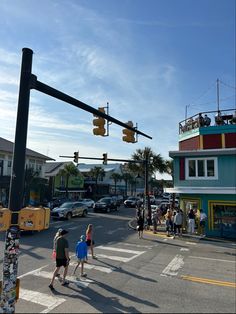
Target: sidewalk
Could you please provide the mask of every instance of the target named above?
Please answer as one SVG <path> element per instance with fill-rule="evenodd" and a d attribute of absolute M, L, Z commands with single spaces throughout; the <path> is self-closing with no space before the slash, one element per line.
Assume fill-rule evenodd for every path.
<path fill-rule="evenodd" d="M 195 234 L 193 234 L 183 233 L 181 237 L 178 237 L 177 235 L 176 239 L 182 240 L 190 239 L 194 240 L 203 241 L 201 240 L 229 243 L 235 243 L 235 241 L 228 239 L 217 238 L 202 236 Z M 143 233 L 148 235 L 152 235 L 158 237 L 173 239 L 174 238 L 173 235 L 169 236 L 167 236 L 166 232 L 166 228 L 165 223 L 161 223 L 163 224 L 157 226 L 157 233 L 153 233 L 152 229 L 152 225 L 150 230 L 144 230 Z M 129 227 L 134 230 L 136 230 L 137 225 L 136 218 L 134 218 L 129 221 Z"/>

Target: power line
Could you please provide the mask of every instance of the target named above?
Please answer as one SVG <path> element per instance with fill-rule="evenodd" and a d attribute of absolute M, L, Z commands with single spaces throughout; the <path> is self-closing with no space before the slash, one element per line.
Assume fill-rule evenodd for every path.
<path fill-rule="evenodd" d="M 234 86 L 232 86 L 228 84 L 223 82 L 224 81 L 219 80 L 220 83 L 230 88 L 235 89 L 236 89 L 236 87 Z"/>
<path fill-rule="evenodd" d="M 192 102 L 195 103 L 197 101 L 203 96 L 211 89 L 212 89 L 213 86 L 215 86 L 215 81 L 200 95 L 197 99 L 196 99 Z"/>
<path fill-rule="evenodd" d="M 204 103 L 196 104 L 192 104 L 192 106 L 199 106 L 209 104 L 215 102 L 215 100 L 211 100 L 213 101 L 209 101 Z M 220 101 L 222 101 L 232 98 L 236 96 L 236 94 L 226 97 L 220 99 Z"/>

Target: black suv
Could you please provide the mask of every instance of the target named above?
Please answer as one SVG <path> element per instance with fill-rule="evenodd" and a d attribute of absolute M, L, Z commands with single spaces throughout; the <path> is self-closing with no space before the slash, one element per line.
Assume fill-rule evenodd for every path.
<path fill-rule="evenodd" d="M 95 203 L 93 207 L 94 212 L 102 211 L 103 212 L 107 212 L 107 213 L 113 210 L 117 211 L 117 205 L 115 201 L 112 197 L 106 197 L 102 198 Z"/>

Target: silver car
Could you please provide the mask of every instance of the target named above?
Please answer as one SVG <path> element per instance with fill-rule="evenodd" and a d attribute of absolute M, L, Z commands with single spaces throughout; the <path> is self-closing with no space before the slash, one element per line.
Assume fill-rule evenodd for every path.
<path fill-rule="evenodd" d="M 93 206 L 95 202 L 96 201 L 94 201 L 91 199 L 80 199 L 79 201 L 83 203 L 89 208 L 93 208 Z"/>
<path fill-rule="evenodd" d="M 52 218 L 59 218 L 57 219 L 63 218 L 68 220 L 75 216 L 80 216 L 84 217 L 87 215 L 88 209 L 88 208 L 84 203 L 80 202 L 65 202 L 60 206 L 53 209 L 52 208 L 51 214 Z"/>

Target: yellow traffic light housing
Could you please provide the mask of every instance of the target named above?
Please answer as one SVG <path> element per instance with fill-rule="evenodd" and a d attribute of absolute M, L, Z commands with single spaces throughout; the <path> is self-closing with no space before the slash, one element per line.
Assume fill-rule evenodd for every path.
<path fill-rule="evenodd" d="M 107 165 L 107 153 L 103 153 L 103 164 L 106 165 Z"/>
<path fill-rule="evenodd" d="M 97 118 L 93 119 L 93 124 L 96 128 L 93 129 L 93 134 L 96 135 L 105 136 L 106 133 L 105 124 L 106 123 L 105 118 L 99 117 L 95 115 L 93 115 Z M 97 109 L 103 113 L 105 113 L 105 109 L 104 107 L 100 107 Z"/>
<path fill-rule="evenodd" d="M 74 162 L 77 163 L 78 163 L 79 156 L 79 152 L 74 152 Z"/>
<path fill-rule="evenodd" d="M 126 128 L 127 129 L 123 129 L 123 132 L 122 130 L 124 136 L 122 138 L 123 141 L 127 142 L 134 143 L 136 142 L 135 137 L 135 132 L 131 130 Z M 133 127 L 133 122 L 131 121 L 127 121 L 129 122 L 125 123 L 131 127 Z"/>

